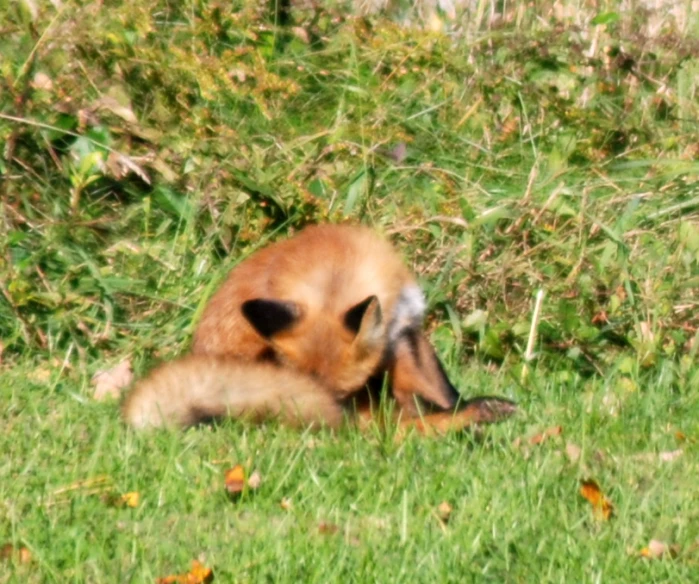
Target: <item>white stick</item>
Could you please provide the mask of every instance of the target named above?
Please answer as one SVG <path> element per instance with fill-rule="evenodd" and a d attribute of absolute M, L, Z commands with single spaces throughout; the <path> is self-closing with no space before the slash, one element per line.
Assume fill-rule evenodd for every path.
<path fill-rule="evenodd" d="M 539 289 L 537 293 L 528 340 L 524 357 L 525 362 L 529 362 L 533 360 L 534 356 L 534 348 L 536 341 L 538 325 L 540 318 L 541 308 L 545 294 L 544 289 Z"/>

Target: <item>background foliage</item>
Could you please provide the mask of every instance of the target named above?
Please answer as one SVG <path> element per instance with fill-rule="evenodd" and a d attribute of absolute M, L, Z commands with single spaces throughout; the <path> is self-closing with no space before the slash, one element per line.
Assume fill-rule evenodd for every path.
<path fill-rule="evenodd" d="M 117 2 L 21 0 L 0 5 L 0 530 L 0 582 L 143 581 L 185 570 L 197 556 L 223 581 L 479 581 L 690 582 L 699 562 L 696 478 L 699 468 L 699 340 L 699 8 L 694 0 L 451 2 L 294 3 L 134 0 Z M 230 424 L 183 433 L 133 434 L 121 424 L 114 404 L 91 401 L 88 379 L 98 369 L 135 355 L 137 370 L 186 350 L 193 321 L 227 270 L 262 245 L 312 222 L 346 220 L 370 223 L 393 240 L 420 277 L 429 298 L 429 332 L 452 377 L 465 394 L 493 393 L 518 399 L 520 415 L 486 433 L 395 443 L 390 431 L 361 434 L 351 428 L 312 436 L 277 427 Z M 239 463 L 262 474 L 260 489 L 233 501 L 224 494 L 223 469 Z M 615 513 L 601 522 L 578 493 L 581 478 L 598 480 Z M 533 363 L 524 368 L 535 294 L 545 290 Z M 663 556 L 639 558 L 652 538 L 670 546 Z M 118 505 L 124 493 L 141 495 L 133 509 Z"/>
<path fill-rule="evenodd" d="M 600 372 L 626 354 L 626 366 L 651 367 L 668 358 L 677 364 L 692 351 L 699 315 L 696 292 L 699 284 L 697 89 L 697 20 L 664 19 L 652 38 L 641 25 L 648 14 L 600 12 L 568 17 L 560 7 L 538 16 L 516 11 L 487 18 L 473 7 L 461 20 L 433 7 L 423 28 L 380 17 L 360 17 L 340 6 L 311 5 L 293 10 L 294 27 L 274 27 L 275 11 L 256 3 L 195 2 L 186 5 L 142 0 L 109 6 L 91 2 L 49 3 L 19 2 L 4 10 L 0 136 L 3 140 L 2 334 L 6 355 L 35 351 L 92 358 L 126 346 L 159 347 L 179 339 L 212 284 L 231 265 L 267 239 L 307 223 L 348 218 L 375 224 L 394 238 L 424 279 L 444 341 L 498 360 L 521 352 L 528 336 L 533 293 L 541 287 L 547 294 L 540 328 L 542 353 L 566 357 L 563 367 Z"/>

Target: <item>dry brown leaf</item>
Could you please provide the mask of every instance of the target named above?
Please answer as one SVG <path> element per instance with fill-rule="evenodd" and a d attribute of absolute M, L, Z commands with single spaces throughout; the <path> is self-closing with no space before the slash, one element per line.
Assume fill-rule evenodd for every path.
<path fill-rule="evenodd" d="M 558 436 L 562 434 L 563 431 L 562 426 L 558 425 L 560 426 L 551 427 L 538 434 L 534 436 L 529 439 L 529 444 L 534 445 L 540 445 L 550 437 Z"/>
<path fill-rule="evenodd" d="M 660 461 L 665 462 L 669 462 L 673 461 L 679 457 L 683 454 L 683 449 L 678 449 L 673 451 L 668 451 L 659 453 L 659 457 Z"/>
<path fill-rule="evenodd" d="M 18 548 L 9 543 L 0 547 L 0 560 L 7 561 L 14 561 L 20 564 L 26 564 L 30 562 L 32 557 L 31 553 L 28 548 L 22 546 Z"/>
<path fill-rule="evenodd" d="M 675 449 L 677 450 L 657 453 L 640 453 L 632 456 L 632 459 L 649 463 L 664 462 L 671 462 L 680 457 L 683 453 L 683 449 Z"/>
<path fill-rule="evenodd" d="M 242 492 L 245 487 L 245 471 L 242 465 L 238 464 L 233 467 L 226 470 L 225 472 L 224 483 L 227 491 L 231 494 L 236 494 Z"/>
<path fill-rule="evenodd" d="M 28 377 L 30 380 L 36 383 L 41 384 L 47 383 L 51 378 L 52 374 L 52 370 L 49 366 L 41 365 L 29 372 Z"/>
<path fill-rule="evenodd" d="M 286 511 L 291 511 L 289 510 L 293 509 L 293 504 L 291 498 L 283 497 L 280 503 L 281 508 Z"/>
<path fill-rule="evenodd" d="M 675 557 L 679 554 L 679 545 L 670 545 L 662 541 L 653 539 L 649 542 L 648 546 L 642 549 L 639 553 L 640 556 L 652 559 L 658 559 L 664 556 Z"/>
<path fill-rule="evenodd" d="M 151 184 L 150 178 L 145 170 L 135 162 L 134 158 L 128 156 L 112 150 L 109 154 L 106 161 L 106 168 L 111 176 L 119 180 L 125 177 L 131 172 L 138 176 L 144 182 L 149 185 Z"/>
<path fill-rule="evenodd" d="M 446 524 L 449 521 L 453 508 L 447 501 L 443 501 L 438 505 L 437 510 L 437 515 L 440 520 L 441 521 Z"/>
<path fill-rule="evenodd" d="M 102 495 L 107 494 L 113 489 L 112 478 L 108 475 L 99 475 L 86 479 L 82 479 L 54 490 L 47 504 L 49 506 L 60 503 L 67 502 L 70 500 L 71 493 L 78 492 L 83 496 L 92 495 Z"/>
<path fill-rule="evenodd" d="M 260 487 L 261 481 L 261 476 L 258 470 L 254 470 L 248 479 L 247 484 L 249 488 L 254 490 Z"/>
<path fill-rule="evenodd" d="M 51 91 L 53 88 L 53 83 L 50 77 L 45 73 L 41 72 L 37 72 L 31 82 L 31 87 L 36 90 Z"/>
<path fill-rule="evenodd" d="M 582 451 L 580 447 L 572 443 L 567 443 L 565 449 L 565 453 L 569 460 L 573 463 L 577 462 L 580 458 Z"/>
<path fill-rule="evenodd" d="M 291 30 L 295 37 L 302 41 L 305 45 L 310 43 L 310 38 L 307 30 L 302 27 L 298 26 L 296 27 L 292 27 Z"/>
<path fill-rule="evenodd" d="M 92 378 L 92 383 L 95 387 L 93 398 L 99 402 L 107 398 L 119 398 L 123 389 L 127 388 L 133 382 L 133 373 L 131 369 L 131 361 L 126 359 L 114 367 L 108 370 L 98 371 Z"/>
<path fill-rule="evenodd" d="M 613 514 L 613 505 L 603 494 L 598 484 L 593 479 L 581 480 L 580 494 L 593 505 L 593 513 L 596 519 L 601 520 L 609 520 Z"/>
<path fill-rule="evenodd" d="M 115 98 L 109 95 L 104 95 L 95 102 L 95 107 L 98 109 L 103 109 L 109 111 L 125 121 L 132 124 L 137 124 L 138 120 L 135 114 L 129 105 L 123 105 Z"/>
<path fill-rule="evenodd" d="M 192 569 L 188 572 L 183 574 L 171 575 L 156 579 L 156 584 L 206 584 L 212 582 L 214 578 L 213 572 L 210 568 L 206 567 L 196 560 L 192 560 Z"/>

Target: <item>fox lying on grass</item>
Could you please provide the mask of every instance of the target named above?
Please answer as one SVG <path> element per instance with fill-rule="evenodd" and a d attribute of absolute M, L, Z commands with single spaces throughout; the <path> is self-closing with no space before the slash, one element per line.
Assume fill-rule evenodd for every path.
<path fill-rule="evenodd" d="M 191 355 L 162 365 L 136 384 L 123 405 L 125 421 L 137 428 L 166 425 L 186 426 L 228 416 L 260 420 L 276 418 L 288 424 L 337 426 L 360 408 L 365 415 L 369 404 L 355 400 L 369 382 L 387 375 L 402 424 L 460 428 L 476 422 L 495 422 L 514 413 L 515 404 L 502 398 L 482 397 L 462 402 L 421 329 L 426 304 L 422 292 L 394 249 L 366 227 L 341 225 L 320 225 L 307 228 L 293 238 L 265 247 L 237 266 L 209 303 L 196 330 Z"/>

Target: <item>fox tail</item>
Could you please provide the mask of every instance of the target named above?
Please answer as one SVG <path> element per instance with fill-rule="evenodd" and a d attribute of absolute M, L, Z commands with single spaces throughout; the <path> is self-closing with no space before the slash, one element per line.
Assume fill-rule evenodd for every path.
<path fill-rule="evenodd" d="M 226 417 L 245 418 L 256 421 L 278 419 L 287 424 L 298 426 L 317 425 L 335 427 L 341 424 L 344 416 L 342 407 L 327 389 L 308 376 L 266 363 L 239 362 L 210 356 L 191 355 L 159 366 L 135 385 L 122 406 L 122 413 L 126 422 L 135 428 L 168 426 L 185 427 Z"/>

